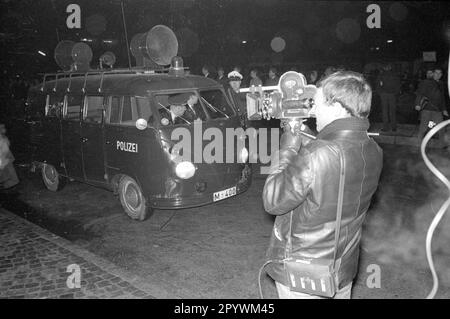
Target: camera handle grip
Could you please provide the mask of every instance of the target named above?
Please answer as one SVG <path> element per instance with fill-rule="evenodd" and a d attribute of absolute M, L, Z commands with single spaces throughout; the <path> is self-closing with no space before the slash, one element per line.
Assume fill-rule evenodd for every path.
<path fill-rule="evenodd" d="M 313 135 L 309 134 L 305 132 L 306 127 L 304 123 L 304 121 L 307 119 L 303 118 L 294 118 L 290 119 L 282 119 L 281 122 L 281 127 L 285 132 L 288 128 L 292 134 L 296 136 L 303 135 L 309 138 L 310 139 L 315 139 L 317 138 Z"/>

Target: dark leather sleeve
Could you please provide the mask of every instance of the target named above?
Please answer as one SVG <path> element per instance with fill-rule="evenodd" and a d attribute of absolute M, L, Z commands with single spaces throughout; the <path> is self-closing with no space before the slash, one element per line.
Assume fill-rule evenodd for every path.
<path fill-rule="evenodd" d="M 286 148 L 275 154 L 269 176 L 266 180 L 263 192 L 263 202 L 265 210 L 269 213 L 275 215 L 281 215 L 289 212 L 301 204 L 305 199 L 309 191 L 313 179 L 312 166 L 312 158 L 311 154 L 307 148 L 301 148 L 298 154 L 295 148 Z"/>
<path fill-rule="evenodd" d="M 192 123 L 196 118 L 196 116 L 191 109 L 187 106 L 186 105 L 186 110 L 182 116 L 183 118 Z M 186 123 L 185 121 L 184 123 Z"/>

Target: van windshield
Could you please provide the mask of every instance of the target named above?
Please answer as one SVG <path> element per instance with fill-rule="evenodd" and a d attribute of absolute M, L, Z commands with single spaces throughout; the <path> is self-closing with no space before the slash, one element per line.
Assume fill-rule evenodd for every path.
<path fill-rule="evenodd" d="M 227 118 L 235 115 L 234 112 L 222 90 L 216 89 L 212 90 L 205 90 L 200 92 L 201 101 L 207 111 L 210 118 L 212 119 L 223 118 Z"/>
<path fill-rule="evenodd" d="M 155 96 L 155 101 L 160 117 L 160 124 L 164 126 L 171 125 L 181 125 L 190 124 L 195 120 L 199 120 L 203 121 L 206 120 L 206 115 L 199 100 L 198 94 L 194 91 L 188 92 L 177 92 L 165 94 L 159 94 Z"/>

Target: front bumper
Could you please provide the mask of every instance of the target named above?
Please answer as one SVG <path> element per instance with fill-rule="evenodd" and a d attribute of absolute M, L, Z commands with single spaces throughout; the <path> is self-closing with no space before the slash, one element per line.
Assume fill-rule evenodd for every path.
<path fill-rule="evenodd" d="M 234 197 L 239 194 L 243 193 L 250 187 L 252 179 L 252 171 L 250 165 L 245 165 L 244 169 L 242 170 L 240 179 L 237 183 L 225 185 L 222 189 L 217 189 L 200 194 L 196 194 L 192 196 L 180 196 L 169 198 L 154 197 L 150 197 L 149 201 L 149 205 L 154 208 L 161 209 L 178 209 L 195 207 L 202 206 L 209 204 L 214 203 L 213 196 L 214 192 L 220 191 L 229 188 L 236 186 L 236 195 L 223 200 L 227 200 Z"/>

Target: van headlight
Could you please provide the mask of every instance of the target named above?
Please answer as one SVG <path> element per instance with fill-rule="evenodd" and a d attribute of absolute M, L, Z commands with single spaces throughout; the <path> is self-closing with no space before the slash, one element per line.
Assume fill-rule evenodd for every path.
<path fill-rule="evenodd" d="M 249 152 L 248 152 L 247 148 L 243 147 L 242 150 L 241 150 L 239 155 L 240 163 L 246 163 L 247 161 L 249 156 Z"/>
<path fill-rule="evenodd" d="M 183 162 L 178 163 L 175 168 L 175 172 L 178 177 L 182 179 L 188 179 L 192 177 L 195 173 L 195 167 L 192 162 L 187 161 L 183 161 Z"/>

